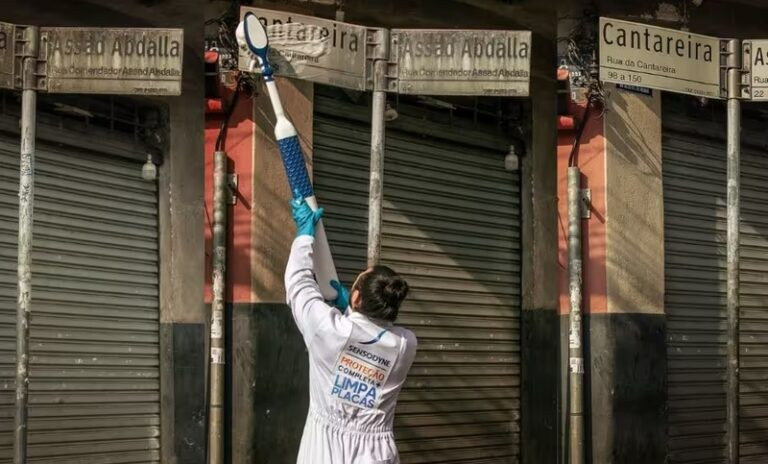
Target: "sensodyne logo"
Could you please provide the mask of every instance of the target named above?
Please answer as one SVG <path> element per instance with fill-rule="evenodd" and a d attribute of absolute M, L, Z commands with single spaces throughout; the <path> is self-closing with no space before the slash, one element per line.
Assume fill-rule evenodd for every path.
<path fill-rule="evenodd" d="M 395 360 L 382 353 L 378 353 L 371 347 L 362 347 L 350 343 L 341 354 L 333 371 L 334 379 L 331 391 L 332 397 L 350 405 L 367 409 L 376 407 L 380 396 L 381 390 L 387 379 Z"/>

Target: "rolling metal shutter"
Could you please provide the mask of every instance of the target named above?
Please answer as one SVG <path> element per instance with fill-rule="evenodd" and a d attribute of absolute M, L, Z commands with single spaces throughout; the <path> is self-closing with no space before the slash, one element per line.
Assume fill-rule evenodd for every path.
<path fill-rule="evenodd" d="M 33 293 L 30 332 L 30 395 L 29 462 L 59 464 L 159 463 L 159 334 L 157 193 L 155 183 L 141 181 L 141 160 L 114 156 L 81 148 L 89 144 L 102 145 L 120 153 L 122 144 L 110 139 L 81 136 L 68 141 L 69 147 L 38 141 L 33 241 Z M 18 135 L 0 135 L 0 395 L 0 463 L 11 463 L 14 385 L 17 214 L 18 206 Z M 127 145 L 122 151 L 123 155 L 136 154 Z"/>
<path fill-rule="evenodd" d="M 663 119 L 663 169 L 665 220 L 666 304 L 668 330 L 669 456 L 672 463 L 726 463 L 726 413 L 726 237 L 725 126 L 721 123 L 688 117 L 673 102 L 665 100 Z M 768 227 L 768 151 L 748 145 L 762 141 L 763 135 L 745 130 L 742 134 L 741 314 L 740 337 L 740 454 L 742 463 L 764 463 L 768 457 L 768 361 Z"/>
<path fill-rule="evenodd" d="M 396 423 L 398 446 L 404 463 L 502 463 L 519 462 L 520 410 L 520 191 L 518 174 L 504 171 L 504 155 L 509 146 L 497 135 L 472 126 L 469 121 L 433 122 L 441 115 L 438 111 L 400 105 L 398 119 L 388 124 L 385 162 L 382 261 L 404 275 L 413 289 L 398 322 L 413 329 L 419 338 L 419 349 L 415 363 L 399 401 Z M 370 128 L 368 108 L 347 104 L 316 93 L 314 148 L 315 184 L 320 203 L 326 208 L 326 223 L 334 257 L 346 284 L 365 266 Z"/>

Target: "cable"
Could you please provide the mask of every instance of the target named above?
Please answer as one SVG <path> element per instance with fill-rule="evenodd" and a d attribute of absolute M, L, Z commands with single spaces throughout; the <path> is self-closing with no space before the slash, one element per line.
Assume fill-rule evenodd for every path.
<path fill-rule="evenodd" d="M 224 115 L 215 144 L 215 151 L 221 151 L 225 150 L 226 138 L 230 120 L 235 109 L 242 89 L 242 78 L 239 76 L 236 82 L 236 88 L 232 97 L 229 103 L 226 107 Z"/>
<path fill-rule="evenodd" d="M 575 164 L 576 154 L 580 145 L 582 136 L 585 128 L 588 122 L 592 106 L 593 106 L 592 101 L 588 101 L 584 114 L 578 128 L 573 144 L 571 152 L 569 156 L 568 163 L 568 167 L 572 167 L 576 165 Z"/>

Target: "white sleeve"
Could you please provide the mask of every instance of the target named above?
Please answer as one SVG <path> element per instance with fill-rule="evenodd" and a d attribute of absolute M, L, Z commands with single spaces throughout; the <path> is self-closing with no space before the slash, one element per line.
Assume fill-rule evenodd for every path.
<path fill-rule="evenodd" d="M 313 249 L 314 237 L 303 235 L 296 238 L 293 243 L 285 273 L 285 283 L 287 302 L 291 309 L 298 328 L 304 337 L 305 343 L 309 346 L 319 327 L 324 324 L 337 325 L 338 319 L 343 317 L 339 311 L 325 303 L 313 273 Z"/>

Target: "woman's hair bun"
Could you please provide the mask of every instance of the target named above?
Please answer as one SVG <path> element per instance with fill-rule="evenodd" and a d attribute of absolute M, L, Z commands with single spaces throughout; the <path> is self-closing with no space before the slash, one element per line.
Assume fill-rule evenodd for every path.
<path fill-rule="evenodd" d="M 383 297 L 391 307 L 398 308 L 407 295 L 409 290 L 407 282 L 399 276 L 386 280 L 382 293 Z"/>
<path fill-rule="evenodd" d="M 373 318 L 394 321 L 397 317 L 399 309 L 403 301 L 408 296 L 409 286 L 405 280 L 389 267 L 381 265 L 376 265 L 361 275 L 356 287 L 362 294 L 362 303 L 359 311 Z"/>

